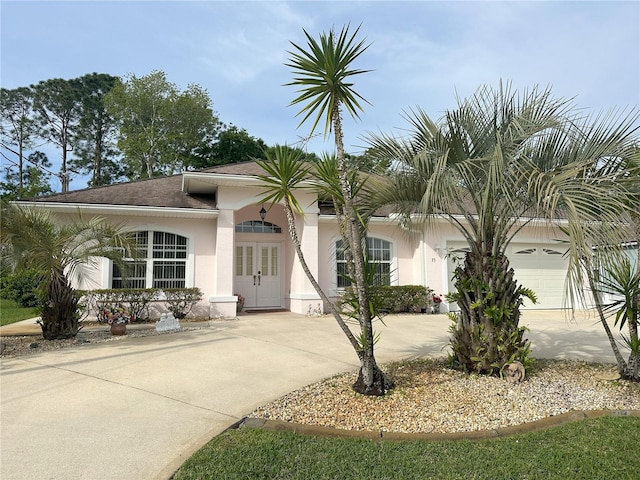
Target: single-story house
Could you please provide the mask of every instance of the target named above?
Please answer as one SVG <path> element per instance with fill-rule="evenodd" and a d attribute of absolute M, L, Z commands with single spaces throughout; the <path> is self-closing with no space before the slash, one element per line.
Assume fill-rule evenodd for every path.
<path fill-rule="evenodd" d="M 245 297 L 245 310 L 284 309 L 303 314 L 325 308 L 299 264 L 288 234 L 287 221 L 282 206 L 262 205 L 259 201 L 263 193 L 256 175 L 264 173 L 255 162 L 245 162 L 214 167 L 175 175 L 56 194 L 21 203 L 49 209 L 63 221 L 81 212 L 85 216 L 100 215 L 112 222 L 125 224 L 135 233 L 138 243 L 147 244 L 146 259 L 138 262 L 129 280 L 131 287 L 199 287 L 205 295 L 196 312 L 212 317 L 235 317 L 237 294 Z M 378 264 L 384 282 L 393 285 L 424 285 L 443 295 L 452 289 L 452 273 L 466 247 L 462 236 L 444 220 L 437 228 L 411 235 L 401 230 L 392 216 L 380 215 L 371 220 L 368 233 L 371 256 Z M 562 233 L 545 223 L 532 221 L 513 240 L 507 252 L 519 282 L 534 290 L 539 300 L 535 306 L 525 302 L 525 308 L 561 308 L 567 267 L 564 248 L 557 240 Z M 296 220 L 306 262 L 328 296 L 337 296 L 342 288 L 340 238 L 335 218 L 310 189 L 299 191 L 298 199 L 306 214 Z M 120 271 L 105 258 L 77 287 L 82 289 L 115 288 L 122 285 Z"/>

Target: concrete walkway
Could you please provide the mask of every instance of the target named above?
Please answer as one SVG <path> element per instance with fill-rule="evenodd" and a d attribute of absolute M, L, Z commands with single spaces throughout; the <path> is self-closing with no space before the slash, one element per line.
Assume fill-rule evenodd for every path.
<path fill-rule="evenodd" d="M 258 406 L 303 386 L 340 372 L 355 370 L 358 366 L 357 358 L 332 317 L 312 318 L 290 313 L 243 315 L 238 320 L 210 322 L 208 328 L 158 336 L 131 338 L 3 360 L 0 364 L 0 476 L 1 480 L 38 479 L 113 479 L 117 480 L 166 479 L 197 449 Z M 601 326 L 592 318 L 564 319 L 561 312 L 526 311 L 522 323 L 529 326 L 534 357 L 561 358 L 613 362 L 609 346 Z M 388 317 L 375 328 L 382 333 L 375 354 L 379 362 L 423 356 L 446 356 L 449 321 L 445 315 L 399 315 Z"/>

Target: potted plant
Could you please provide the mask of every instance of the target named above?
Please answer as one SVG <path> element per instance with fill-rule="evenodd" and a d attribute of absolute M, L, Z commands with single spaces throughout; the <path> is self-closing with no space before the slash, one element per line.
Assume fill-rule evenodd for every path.
<path fill-rule="evenodd" d="M 244 306 L 245 301 L 245 297 L 242 294 L 236 293 L 235 296 L 237 296 L 237 303 L 236 312 L 239 313 L 241 312 Z"/>
<path fill-rule="evenodd" d="M 440 307 L 443 299 L 442 295 L 438 294 L 433 294 L 432 297 L 432 302 L 433 304 L 432 311 L 434 314 L 440 312 Z"/>
<path fill-rule="evenodd" d="M 126 325 L 134 320 L 129 311 L 119 305 L 118 307 L 112 308 L 104 308 L 101 313 L 103 317 L 110 326 L 111 335 L 122 335 L 126 334 Z"/>

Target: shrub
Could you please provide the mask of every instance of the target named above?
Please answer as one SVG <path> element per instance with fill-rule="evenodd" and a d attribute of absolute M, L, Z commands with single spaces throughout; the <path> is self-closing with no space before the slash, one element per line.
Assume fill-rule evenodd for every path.
<path fill-rule="evenodd" d="M 149 312 L 148 308 L 149 304 L 158 298 L 160 291 L 159 289 L 126 289 L 128 298 L 127 302 L 129 306 L 129 311 L 131 314 L 133 319 L 138 320 L 147 320 L 149 317 Z"/>
<path fill-rule="evenodd" d="M 161 303 L 178 319 L 185 318 L 190 312 L 194 305 L 202 299 L 203 295 L 199 288 L 175 288 L 173 289 L 104 289 L 85 292 L 85 302 L 95 314 L 99 322 L 106 322 L 108 318 L 108 313 L 119 308 L 127 310 L 131 315 L 131 321 L 149 319 L 149 305 L 153 302 Z"/>
<path fill-rule="evenodd" d="M 40 296 L 38 290 L 43 280 L 44 276 L 42 272 L 32 269 L 21 270 L 9 275 L 3 280 L 2 297 L 8 299 L 13 300 L 21 307 L 35 307 L 40 304 L 39 300 Z"/>
<path fill-rule="evenodd" d="M 377 313 L 419 312 L 427 308 L 430 302 L 430 296 L 434 291 L 424 286 L 410 285 L 404 285 L 402 286 L 378 286 L 370 287 L 370 299 Z M 348 306 L 353 309 L 357 309 L 357 304 L 355 296 L 351 288 L 346 288 L 339 302 L 342 308 Z"/>
<path fill-rule="evenodd" d="M 383 286 L 375 288 L 380 290 L 379 294 L 384 298 L 387 308 L 392 312 L 420 312 L 428 306 L 429 302 L 429 296 L 433 291 L 427 287 L 414 285 L 406 285 L 404 286 Z"/>
<path fill-rule="evenodd" d="M 149 318 L 148 305 L 159 297 L 160 289 L 105 289 L 103 290 L 94 290 L 88 293 L 93 298 L 90 302 L 93 311 L 95 312 L 99 322 L 107 322 L 107 316 L 105 312 L 119 308 L 125 308 L 131 315 L 132 321 L 138 320 L 145 320 Z"/>
<path fill-rule="evenodd" d="M 199 288 L 177 288 L 175 289 L 163 289 L 164 297 L 164 301 L 168 309 L 176 319 L 181 319 L 187 316 L 195 304 L 199 302 L 202 299 L 203 295 Z"/>

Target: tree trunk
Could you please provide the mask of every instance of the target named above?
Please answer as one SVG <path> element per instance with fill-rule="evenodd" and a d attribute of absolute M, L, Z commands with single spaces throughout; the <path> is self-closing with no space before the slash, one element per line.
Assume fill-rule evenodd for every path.
<path fill-rule="evenodd" d="M 339 104 L 336 102 L 332 114 L 332 121 L 334 132 L 339 178 L 344 204 L 345 223 L 349 246 L 351 250 L 354 270 L 353 289 L 358 300 L 359 312 L 359 320 L 363 343 L 361 353 L 361 369 L 358 379 L 353 387 L 355 391 L 368 395 L 384 395 L 387 389 L 392 387 L 391 383 L 377 366 L 374 354 L 374 337 L 372 323 L 372 316 L 369 306 L 369 286 L 367 282 L 365 271 L 365 260 L 362 230 L 360 226 L 348 180 L 345 160 L 341 119 Z"/>
<path fill-rule="evenodd" d="M 593 266 L 589 258 L 583 258 L 583 262 L 587 273 L 587 277 L 591 291 L 594 297 L 594 300 L 601 324 L 602 324 L 615 357 L 619 374 L 623 377 L 625 376 L 628 367 L 621 353 L 607 321 L 603 308 L 602 298 L 599 290 L 595 282 Z"/>
<path fill-rule="evenodd" d="M 629 357 L 627 363 L 627 367 L 623 373 L 622 378 L 636 382 L 640 382 L 640 355 L 636 352 L 632 352 Z"/>
<path fill-rule="evenodd" d="M 289 234 L 295 249 L 296 254 L 303 270 L 314 288 L 323 301 L 324 304 L 329 306 L 332 314 L 343 332 L 344 332 L 354 349 L 359 353 L 360 346 L 357 340 L 338 312 L 335 306 L 323 291 L 308 267 L 302 251 L 295 223 L 295 220 L 291 206 L 286 198 L 284 208 L 287 219 Z"/>
<path fill-rule="evenodd" d="M 623 376 L 626 379 L 638 382 L 640 379 L 640 343 L 638 337 L 638 310 L 632 307 L 629 312 L 628 324 L 630 345 L 631 351 L 627 363 L 627 367 Z M 638 305 L 637 297 L 632 299 L 632 304 L 634 307 Z"/>
<path fill-rule="evenodd" d="M 44 339 L 48 340 L 63 339 L 75 337 L 79 331 L 78 324 L 77 306 L 78 300 L 66 277 L 63 272 L 55 271 L 49 280 L 46 287 L 46 302 L 42 310 L 41 320 L 39 321 L 42 331 Z"/>
<path fill-rule="evenodd" d="M 453 350 L 454 365 L 466 371 L 494 375 L 499 374 L 506 364 L 517 360 L 526 365 L 529 348 L 529 341 L 523 338 L 525 327 L 519 327 L 521 293 L 505 255 L 494 256 L 487 252 L 480 254 L 473 251 L 466 254 L 464 265 L 456 269 L 456 287 L 460 297 L 457 301 L 460 308 L 459 323 L 451 328 L 452 336 L 450 343 Z"/>
<path fill-rule="evenodd" d="M 356 381 L 352 386 L 353 390 L 360 394 L 372 396 L 381 396 L 394 387 L 393 382 L 390 381 L 386 375 L 377 365 L 375 359 L 372 355 L 360 355 L 361 367 Z"/>

